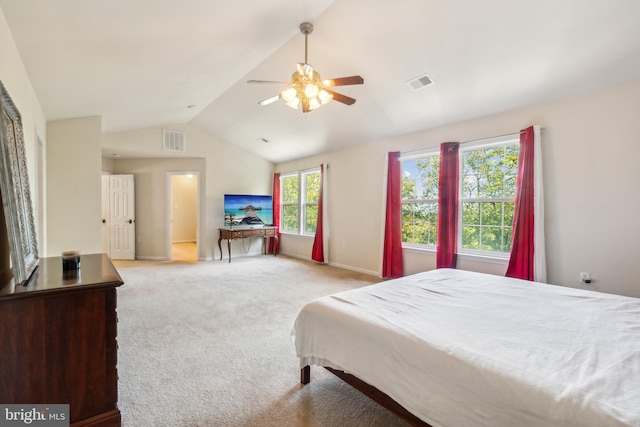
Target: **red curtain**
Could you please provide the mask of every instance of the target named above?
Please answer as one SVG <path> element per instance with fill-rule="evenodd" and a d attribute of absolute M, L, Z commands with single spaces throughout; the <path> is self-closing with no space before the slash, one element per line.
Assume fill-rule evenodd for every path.
<path fill-rule="evenodd" d="M 390 152 L 388 155 L 388 165 L 385 226 L 384 247 L 382 271 L 383 278 L 397 278 L 403 276 L 402 237 L 401 236 L 401 165 L 399 160 L 400 152 Z"/>
<path fill-rule="evenodd" d="M 269 244 L 269 252 L 275 254 L 279 252 L 279 244 L 276 244 L 276 240 L 278 243 L 280 234 L 279 230 L 280 220 L 280 173 L 274 173 L 273 183 L 272 200 L 273 224 L 276 228 L 276 233 L 277 239 L 271 238 Z"/>
<path fill-rule="evenodd" d="M 324 257 L 323 234 L 323 199 L 324 165 L 320 165 L 320 185 L 318 205 L 318 209 L 316 230 L 313 244 L 312 251 L 311 259 L 317 262 L 324 263 L 325 261 Z"/>
<path fill-rule="evenodd" d="M 439 193 L 438 198 L 438 217 L 436 263 L 436 268 L 456 268 L 457 264 L 457 248 L 458 214 L 459 176 L 459 143 L 451 142 L 441 143 L 440 155 Z"/>
<path fill-rule="evenodd" d="M 535 281 L 534 268 L 534 128 L 530 127 L 520 132 L 520 146 L 518 164 L 518 171 L 514 213 L 513 224 L 512 245 L 508 267 L 505 276 L 528 280 Z"/>

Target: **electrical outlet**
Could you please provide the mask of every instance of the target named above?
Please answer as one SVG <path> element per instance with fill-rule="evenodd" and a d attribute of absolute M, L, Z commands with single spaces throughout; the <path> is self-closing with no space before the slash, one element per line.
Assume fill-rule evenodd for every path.
<path fill-rule="evenodd" d="M 591 276 L 589 272 L 580 272 L 579 277 L 579 282 L 582 283 L 587 284 L 591 283 Z"/>

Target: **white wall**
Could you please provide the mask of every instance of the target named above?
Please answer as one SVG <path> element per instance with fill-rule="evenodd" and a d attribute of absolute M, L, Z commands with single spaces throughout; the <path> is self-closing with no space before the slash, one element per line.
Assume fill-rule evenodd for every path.
<path fill-rule="evenodd" d="M 183 157 L 204 159 L 203 166 L 199 169 L 179 163 L 180 159 L 154 159 L 138 160 L 115 159 L 114 173 L 132 173 L 136 176 L 137 210 L 137 237 L 141 240 L 137 250 L 139 256 L 152 259 L 164 258 L 166 245 L 165 221 L 166 199 L 166 187 L 165 172 L 190 171 L 201 171 L 200 190 L 200 211 L 201 215 L 198 245 L 200 259 L 219 259 L 220 253 L 217 242 L 219 235 L 218 228 L 224 225 L 223 195 L 227 193 L 246 194 L 272 194 L 274 164 L 252 153 L 228 143 L 223 143 L 210 134 L 190 125 L 174 125 L 166 128 L 186 132 L 186 151 Z M 162 156 L 162 128 L 150 128 L 134 131 L 113 133 L 103 135 L 103 146 L 126 154 L 134 146 L 148 151 L 153 155 Z M 245 251 L 242 241 L 233 241 L 231 254 L 242 255 Z M 148 186 L 150 192 L 144 195 L 144 206 L 140 196 L 143 192 L 139 185 Z M 251 252 L 257 252 L 261 249 L 256 244 L 247 250 Z M 145 210 L 150 214 L 143 214 Z"/>
<path fill-rule="evenodd" d="M 32 201 L 34 208 L 34 218 L 38 219 L 41 210 L 46 214 L 46 206 L 37 205 L 38 191 L 44 192 L 45 188 L 36 188 L 36 139 L 38 135 L 46 148 L 46 120 L 38 99 L 33 88 L 3 13 L 0 8 L 0 80 L 4 85 L 21 115 L 22 119 L 27 160 L 27 167 L 29 172 Z M 38 239 L 42 241 L 44 237 L 44 230 L 37 228 Z"/>
<path fill-rule="evenodd" d="M 47 236 L 47 251 L 50 256 L 59 256 L 62 251 L 71 250 L 78 250 L 84 253 L 102 253 L 101 178 L 102 159 L 101 146 L 101 117 L 88 117 L 74 119 L 53 121 L 48 123 L 47 134 Z"/>
<path fill-rule="evenodd" d="M 640 201 L 636 187 L 640 179 L 640 137 L 637 129 L 638 115 L 640 111 L 640 82 L 569 99 L 465 122 L 277 165 L 278 173 L 313 167 L 323 163 L 329 163 L 329 214 L 331 223 L 330 262 L 358 270 L 380 273 L 383 220 L 383 188 L 385 160 L 387 151 L 410 151 L 437 146 L 444 141 L 467 141 L 516 132 L 530 125 L 539 124 L 546 130 L 542 133 L 543 171 L 545 186 L 545 202 L 548 280 L 556 284 L 578 287 L 578 274 L 582 271 L 590 272 L 594 280 L 589 289 L 640 297 L 640 266 L 637 246 L 640 239 Z M 434 253 L 405 251 L 405 274 L 435 268 Z M 300 237 L 285 235 L 281 238 L 282 251 L 296 256 L 309 257 L 312 242 Z M 461 259 L 459 268 L 503 274 L 507 265 Z M 360 207 L 357 215 L 352 214 L 354 205 Z"/>

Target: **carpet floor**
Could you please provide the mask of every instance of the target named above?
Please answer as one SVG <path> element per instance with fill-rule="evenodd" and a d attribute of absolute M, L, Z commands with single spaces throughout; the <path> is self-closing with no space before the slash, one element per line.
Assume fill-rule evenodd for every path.
<path fill-rule="evenodd" d="M 294 321 L 301 307 L 314 298 L 375 283 L 378 278 L 332 267 L 281 256 L 259 256 L 236 257 L 231 264 L 226 261 L 188 263 L 174 262 L 114 261 L 125 283 L 118 291 L 118 343 L 119 407 L 122 413 L 123 425 L 128 427 L 245 426 L 407 426 L 400 419 L 321 368 L 312 366 L 311 383 L 303 387 L 299 382 L 299 364 L 290 336 Z"/>

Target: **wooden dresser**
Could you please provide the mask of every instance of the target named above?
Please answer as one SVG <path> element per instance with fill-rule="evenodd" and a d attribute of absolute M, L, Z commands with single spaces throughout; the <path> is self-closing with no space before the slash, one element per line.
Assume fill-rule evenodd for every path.
<path fill-rule="evenodd" d="M 120 427 L 121 417 L 117 404 L 117 337 L 116 288 L 124 283 L 108 257 L 103 254 L 81 255 L 81 267 L 77 274 L 63 276 L 61 257 L 42 258 L 36 271 L 25 287 L 10 283 L 0 290 L 0 402 L 16 404 L 70 404 L 70 426 Z"/>

